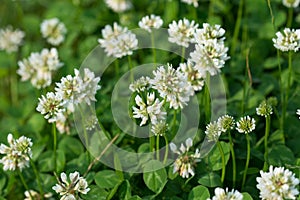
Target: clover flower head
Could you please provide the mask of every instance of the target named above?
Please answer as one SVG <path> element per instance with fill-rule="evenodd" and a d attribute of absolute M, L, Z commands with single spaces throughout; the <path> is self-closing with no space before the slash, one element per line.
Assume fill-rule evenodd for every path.
<path fill-rule="evenodd" d="M 41 194 L 40 194 L 37 192 L 33 190 L 27 190 L 24 192 L 25 198 L 24 200 L 37 200 L 42 199 Z M 44 195 L 44 199 L 52 199 L 51 196 L 52 198 L 52 193 L 45 193 Z"/>
<path fill-rule="evenodd" d="M 187 76 L 183 73 L 181 72 L 179 68 L 177 70 L 172 67 L 172 65 L 168 64 L 167 67 L 161 66 L 160 66 L 153 72 L 154 76 L 154 78 L 150 80 L 150 84 L 153 86 L 151 87 L 155 89 L 159 92 L 160 96 L 170 103 L 170 108 L 178 109 L 179 108 L 183 108 L 189 101 L 191 96 L 195 95 L 194 94 L 194 90 L 190 83 L 188 81 Z"/>
<path fill-rule="evenodd" d="M 163 21 L 160 16 L 157 16 L 153 14 L 149 15 L 151 16 L 146 16 L 141 19 L 138 24 L 140 28 L 141 28 L 149 32 L 150 33 L 152 32 L 151 28 L 158 29 L 163 25 Z"/>
<path fill-rule="evenodd" d="M 215 195 L 211 198 L 213 199 L 207 199 L 210 200 L 243 200 L 243 195 L 237 190 L 232 189 L 230 192 L 227 187 L 225 190 L 222 188 L 217 187 L 214 192 L 215 192 Z"/>
<path fill-rule="evenodd" d="M 282 0 L 283 5 L 289 8 L 297 8 L 299 6 L 300 0 Z"/>
<path fill-rule="evenodd" d="M 210 122 L 206 127 L 205 133 L 208 138 L 208 141 L 213 142 L 211 141 L 217 142 L 222 132 L 221 130 L 222 130 L 218 123 L 215 120 L 214 122 Z"/>
<path fill-rule="evenodd" d="M 4 154 L 5 155 L 0 161 L 1 164 L 3 164 L 3 170 L 9 170 L 13 171 L 17 169 L 21 170 L 24 168 L 29 166 L 29 162 L 32 155 L 31 147 L 32 145 L 31 139 L 24 136 L 22 136 L 18 139 L 14 139 L 12 134 L 8 134 L 7 138 L 9 146 L 2 144 L 0 146 L 0 154 Z"/>
<path fill-rule="evenodd" d="M 200 72 L 201 76 L 205 76 L 207 72 L 212 76 L 213 76 L 219 73 L 224 66 L 226 61 L 230 58 L 227 54 L 229 48 L 225 46 L 223 42 L 220 42 L 216 39 L 211 39 L 205 41 L 201 43 L 196 44 L 195 49 L 194 51 L 190 53 L 190 59 L 194 64 L 195 62 L 195 68 Z"/>
<path fill-rule="evenodd" d="M 132 4 L 130 0 L 105 0 L 106 5 L 115 12 L 120 13 L 128 10 L 132 8 Z"/>
<path fill-rule="evenodd" d="M 191 138 L 188 138 L 187 140 L 186 138 L 185 145 L 183 143 L 178 150 L 177 147 L 174 143 L 170 143 L 170 147 L 171 151 L 179 155 L 173 164 L 173 173 L 179 172 L 178 173 L 184 178 L 189 178 L 190 175 L 193 176 L 195 175 L 195 171 L 194 167 L 198 161 L 199 163 L 200 161 L 200 153 L 198 149 L 193 153 L 194 152 L 189 152 L 190 148 L 193 146 L 193 142 Z"/>
<path fill-rule="evenodd" d="M 50 85 L 52 81 L 52 73 L 62 67 L 63 63 L 61 63 L 58 56 L 58 52 L 56 48 L 51 48 L 50 50 L 48 49 L 43 49 L 40 53 L 36 52 L 31 53 L 29 57 L 26 59 L 21 60 L 23 61 L 18 61 L 19 68 L 17 72 L 21 77 L 21 81 L 25 81 L 30 80 L 31 84 L 35 87 L 39 89 L 44 88 Z"/>
<path fill-rule="evenodd" d="M 219 117 L 217 122 L 219 126 L 221 129 L 221 131 L 225 133 L 226 131 L 234 128 L 235 126 L 235 121 L 233 117 L 226 114 L 226 115 Z"/>
<path fill-rule="evenodd" d="M 132 107 L 133 111 L 133 117 L 142 120 L 140 124 L 140 126 L 142 126 L 146 124 L 149 118 L 152 124 L 156 124 L 157 123 L 161 120 L 164 120 L 167 112 L 163 111 L 163 102 L 159 102 L 161 101 L 157 98 L 155 98 L 155 93 L 153 92 L 154 93 L 149 93 L 148 92 L 147 97 L 145 102 L 140 95 L 137 95 L 135 98 L 135 102 L 137 106 L 137 107 L 134 106 Z"/>
<path fill-rule="evenodd" d="M 108 56 L 112 56 L 118 58 L 120 58 L 127 55 L 131 55 L 138 45 L 138 40 L 136 39 L 136 35 L 130 31 L 126 27 L 124 28 L 119 25 L 115 22 L 113 25 L 113 27 L 109 25 L 106 25 L 104 29 L 102 29 L 102 33 L 103 39 L 98 39 L 98 41 Z"/>
<path fill-rule="evenodd" d="M 255 119 L 250 117 L 251 116 L 244 116 L 246 117 L 242 117 L 237 123 L 237 127 L 235 128 L 239 131 L 238 132 L 247 134 L 253 131 L 254 129 L 255 131 Z"/>
<path fill-rule="evenodd" d="M 57 18 L 51 18 L 53 19 L 48 19 L 43 21 L 40 26 L 40 28 L 43 38 L 46 38 L 48 43 L 52 45 L 57 46 L 63 42 L 65 38 L 65 33 L 66 35 L 67 30 L 64 24 Z"/>
<path fill-rule="evenodd" d="M 40 99 L 39 97 L 39 102 L 37 107 L 36 110 L 42 114 L 43 114 L 45 119 L 48 119 L 48 122 L 51 123 L 55 122 L 61 117 L 62 117 L 64 111 L 65 111 L 63 98 L 62 97 L 59 93 L 48 92 L 45 97 L 43 94 Z"/>
<path fill-rule="evenodd" d="M 271 115 L 272 113 L 273 115 L 273 109 L 271 104 L 269 104 L 269 102 L 265 100 L 264 101 L 260 103 L 260 104 L 256 109 L 257 116 L 258 115 L 266 117 Z"/>
<path fill-rule="evenodd" d="M 197 43 L 205 43 L 205 41 L 212 39 L 218 39 L 216 40 L 220 43 L 224 41 L 225 40 L 224 33 L 225 35 L 225 30 L 219 25 L 211 25 L 207 23 L 203 23 L 203 28 L 199 29 L 196 30 L 195 35 L 195 39 Z"/>
<path fill-rule="evenodd" d="M 129 89 L 133 92 L 142 92 L 149 88 L 150 84 L 150 79 L 147 75 L 146 77 L 143 76 L 139 78 L 129 85 Z"/>
<path fill-rule="evenodd" d="M 161 120 L 151 126 L 151 131 L 155 136 L 159 136 L 157 135 L 161 136 L 165 135 L 165 134 L 168 129 L 168 124 L 163 120 Z"/>
<path fill-rule="evenodd" d="M 260 190 L 260 196 L 263 200 L 267 200 L 271 199 L 272 200 L 295 199 L 299 193 L 299 191 L 297 188 L 299 185 L 299 179 L 296 178 L 294 173 L 293 173 L 287 169 L 284 169 L 284 167 L 274 167 L 271 165 L 268 172 L 266 172 L 260 171 L 260 177 L 257 177 L 256 180 L 259 183 L 255 186 Z"/>
<path fill-rule="evenodd" d="M 64 172 L 60 174 L 60 179 L 56 185 L 51 188 L 57 193 L 60 194 L 61 198 L 59 199 L 63 200 L 68 199 L 72 199 L 76 200 L 76 196 L 80 193 L 82 194 L 86 194 L 89 192 L 90 188 L 88 188 L 88 184 L 86 180 L 82 177 L 80 176 L 79 172 L 75 171 L 74 173 L 70 173 L 69 175 L 69 179 L 67 176 Z"/>
<path fill-rule="evenodd" d="M 178 22 L 174 21 L 170 24 L 168 30 L 169 36 L 168 40 L 172 43 L 175 43 L 180 46 L 187 47 L 188 47 L 190 43 L 194 43 L 195 42 L 194 38 L 194 34 L 198 26 L 199 25 L 194 22 L 196 21 L 189 21 L 189 20 L 184 18 L 184 19 L 179 20 Z"/>
<path fill-rule="evenodd" d="M 285 28 L 283 31 L 283 33 L 281 32 L 280 31 L 276 33 L 277 38 L 273 38 L 272 40 L 274 44 L 274 47 L 284 52 L 287 51 L 292 51 L 296 52 L 299 50 L 300 46 L 300 29 L 296 29 Z"/>
<path fill-rule="evenodd" d="M 179 67 L 181 72 L 183 72 L 187 77 L 188 81 L 191 85 L 196 93 L 196 91 L 201 91 L 204 85 L 204 79 L 205 77 L 199 73 L 200 72 L 196 69 L 195 68 L 191 61 L 188 60 L 186 63 L 180 63 Z"/>
<path fill-rule="evenodd" d="M 198 6 L 198 1 L 200 0 L 182 0 L 180 1 L 189 5 L 193 5 L 196 9 Z"/>
<path fill-rule="evenodd" d="M 10 26 L 7 27 L 3 29 L 0 29 L 0 50 L 4 50 L 8 53 L 10 53 L 18 51 L 19 46 L 21 45 L 25 36 L 25 33 L 19 29 L 13 30 L 14 29 Z"/>

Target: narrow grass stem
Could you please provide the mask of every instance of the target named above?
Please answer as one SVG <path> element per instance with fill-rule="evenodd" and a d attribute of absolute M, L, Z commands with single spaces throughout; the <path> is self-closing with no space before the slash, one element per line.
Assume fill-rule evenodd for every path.
<path fill-rule="evenodd" d="M 164 159 L 163 163 L 166 164 L 168 156 L 169 149 L 169 145 L 167 136 L 164 134 L 165 144 L 165 148 L 166 148 L 165 152 Z"/>
<path fill-rule="evenodd" d="M 243 190 L 245 183 L 248 169 L 250 158 L 250 154 L 251 150 L 250 145 L 250 141 L 249 134 L 246 134 L 247 146 L 247 155 L 245 167 L 243 175 L 242 184 L 242 188 L 241 186 L 242 190 Z"/>
<path fill-rule="evenodd" d="M 225 162 L 225 157 L 223 149 L 219 141 L 218 140 L 217 145 L 221 155 L 222 163 L 222 168 L 221 181 L 223 185 L 224 182 L 226 170 L 225 172 L 226 169 Z"/>
<path fill-rule="evenodd" d="M 234 30 L 233 37 L 231 45 L 230 55 L 233 56 L 233 55 L 235 51 L 238 38 L 241 25 L 241 23 L 243 12 L 244 0 L 240 0 L 239 5 L 237 18 Z"/>
<path fill-rule="evenodd" d="M 35 174 L 39 189 L 41 199 L 43 200 L 44 198 L 44 193 L 43 188 L 42 186 L 40 177 L 36 167 L 32 159 L 29 157 L 30 159 L 30 163 L 33 169 L 34 173 Z"/>
<path fill-rule="evenodd" d="M 28 192 L 30 196 L 31 199 L 34 199 L 31 193 L 27 184 L 21 171 L 18 169 L 17 172 L 18 170 L 18 174 L 20 178 L 23 185 Z"/>
<path fill-rule="evenodd" d="M 236 162 L 234 149 L 233 145 L 234 145 L 231 134 L 229 131 L 228 133 L 230 145 L 230 149 L 232 158 L 232 163 L 233 169 L 232 167 L 233 173 L 233 188 L 235 188 L 236 182 Z"/>
<path fill-rule="evenodd" d="M 156 54 L 155 43 L 154 34 L 152 30 L 151 32 L 151 42 L 153 57 L 153 61 L 155 65 L 156 63 Z"/>
<path fill-rule="evenodd" d="M 267 115 L 266 118 L 265 136 L 264 137 L 264 146 L 265 150 L 264 157 L 265 162 L 264 160 L 264 165 L 263 169 L 266 170 L 268 169 L 268 138 L 270 130 L 270 126 L 271 120 L 270 115 Z"/>

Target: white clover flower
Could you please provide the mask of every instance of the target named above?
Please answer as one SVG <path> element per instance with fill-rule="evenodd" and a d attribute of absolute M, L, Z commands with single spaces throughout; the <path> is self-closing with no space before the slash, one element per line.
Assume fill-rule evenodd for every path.
<path fill-rule="evenodd" d="M 273 110 L 272 105 L 270 105 L 265 99 L 264 101 L 260 103 L 260 104 L 256 109 L 257 116 L 258 115 L 266 117 L 271 115 L 272 113 L 273 115 Z"/>
<path fill-rule="evenodd" d="M 237 124 L 236 130 L 237 128 L 238 132 L 247 134 L 251 132 L 255 129 L 255 122 L 254 118 L 252 118 L 249 116 L 244 116 L 246 117 L 242 117 L 236 124 Z"/>
<path fill-rule="evenodd" d="M 197 8 L 198 6 L 198 1 L 200 0 L 181 0 L 181 2 L 186 3 L 189 5 L 190 5 L 194 4 L 192 5 Z"/>
<path fill-rule="evenodd" d="M 141 126 L 147 123 L 148 119 L 150 119 L 150 121 L 152 124 L 156 124 L 158 121 L 163 120 L 165 119 L 166 113 L 167 112 L 163 111 L 163 102 L 159 102 L 161 101 L 157 98 L 155 98 L 155 94 L 154 92 L 152 93 L 148 93 L 146 103 L 138 94 L 135 98 L 135 100 L 137 107 L 133 107 L 133 117 L 142 120 L 140 124 L 140 126 Z"/>
<path fill-rule="evenodd" d="M 196 44 L 195 49 L 195 51 L 191 52 L 190 55 L 190 60 L 195 63 L 195 68 L 200 72 L 201 76 L 205 76 L 207 72 L 212 76 L 216 75 L 217 74 L 221 71 L 220 69 L 224 67 L 225 63 L 225 61 L 229 59 L 231 57 L 227 56 L 228 47 L 225 47 L 224 43 L 220 42 L 216 39 L 209 39 L 211 40 L 207 40 L 201 44 Z"/>
<path fill-rule="evenodd" d="M 18 139 L 14 139 L 12 134 L 8 134 L 7 138 L 9 146 L 7 146 L 3 144 L 0 145 L 0 154 L 5 154 L 5 155 L 0 161 L 0 163 L 4 165 L 3 168 L 4 171 L 9 170 L 13 171 L 17 169 L 21 170 L 24 168 L 29 166 L 29 162 L 32 155 L 31 147 L 32 145 L 31 139 L 24 136 L 22 136 Z"/>
<path fill-rule="evenodd" d="M 299 50 L 300 44 L 300 29 L 296 29 L 285 28 L 282 34 L 280 31 L 276 33 L 277 38 L 273 38 L 272 40 L 274 43 L 274 47 L 282 51 L 293 51 L 295 52 Z"/>
<path fill-rule="evenodd" d="M 143 76 L 139 78 L 129 85 L 129 89 L 133 92 L 142 92 L 146 90 L 150 85 L 150 79 L 147 75 L 146 77 Z"/>
<path fill-rule="evenodd" d="M 14 30 L 13 29 L 11 26 L 9 26 L 4 29 L 0 29 L 0 50 L 4 50 L 9 53 L 18 51 L 18 47 L 22 44 L 23 40 L 24 36 L 25 38 L 25 33 L 22 31 L 18 29 Z"/>
<path fill-rule="evenodd" d="M 151 131 L 155 136 L 160 135 L 158 136 L 163 136 L 166 132 L 168 129 L 168 125 L 164 120 L 160 120 L 162 121 L 159 121 L 151 126 Z"/>
<path fill-rule="evenodd" d="M 225 30 L 219 25 L 215 25 L 213 26 L 207 23 L 203 23 L 203 28 L 199 29 L 197 29 L 194 36 L 197 43 L 204 43 L 208 40 L 213 39 L 217 39 L 218 42 L 222 42 L 225 40 L 224 33 L 225 35 Z"/>
<path fill-rule="evenodd" d="M 157 16 L 153 14 L 149 15 L 151 16 L 146 16 L 141 19 L 138 24 L 140 28 L 141 28 L 149 32 L 150 33 L 152 32 L 151 28 L 158 29 L 163 25 L 163 21 L 160 16 Z"/>
<path fill-rule="evenodd" d="M 115 12 L 119 13 L 123 12 L 132 8 L 132 4 L 130 0 L 105 0 L 105 2 L 109 8 L 113 10 Z"/>
<path fill-rule="evenodd" d="M 69 175 L 69 179 L 67 176 L 63 171 L 60 176 L 61 180 L 58 181 L 60 182 L 51 188 L 57 193 L 61 195 L 61 196 L 60 200 L 67 200 L 72 199 L 76 200 L 76 196 L 80 193 L 83 194 L 87 194 L 90 189 L 88 186 L 87 182 L 82 176 L 81 178 L 79 172 L 75 171 L 74 173 L 70 173 Z"/>
<path fill-rule="evenodd" d="M 188 152 L 190 151 L 188 150 L 192 147 L 193 143 L 192 139 L 191 138 L 187 138 L 189 139 L 186 139 L 185 144 L 186 145 L 182 144 L 178 150 L 177 147 L 174 143 L 170 143 L 170 150 L 179 155 L 173 164 L 173 173 L 179 172 L 178 173 L 184 178 L 189 178 L 190 175 L 193 176 L 195 175 L 194 167 L 198 161 L 199 163 L 200 161 L 200 156 L 201 156 L 198 149 L 196 149 L 195 153 Z"/>
<path fill-rule="evenodd" d="M 126 27 L 124 28 L 120 26 L 115 22 L 112 28 L 110 25 L 106 25 L 104 29 L 102 29 L 102 33 L 103 39 L 98 39 L 98 41 L 108 56 L 113 56 L 117 58 L 120 58 L 127 55 L 131 55 L 138 45 L 138 40 L 136 39 L 136 35 L 129 31 Z"/>
<path fill-rule="evenodd" d="M 235 121 L 233 117 L 226 114 L 226 115 L 219 117 L 217 122 L 219 126 L 221 129 L 221 131 L 225 133 L 228 130 L 233 129 L 235 125 Z"/>
<path fill-rule="evenodd" d="M 216 189 L 215 187 L 215 196 L 212 197 L 212 199 L 207 199 L 210 200 L 243 200 L 243 195 L 238 191 L 233 189 L 230 191 L 229 192 L 227 187 L 225 190 L 221 188 L 217 187 Z"/>
<path fill-rule="evenodd" d="M 50 50 L 46 49 L 44 49 L 39 53 L 35 52 L 31 53 L 29 57 L 26 59 L 21 60 L 23 61 L 18 61 L 19 68 L 17 72 L 21 77 L 21 81 L 25 81 L 30 80 L 32 85 L 37 88 L 40 89 L 40 88 L 44 88 L 50 85 L 52 81 L 52 73 L 62 67 L 63 63 L 60 62 L 58 57 L 58 53 L 56 48 L 51 48 Z"/>
<path fill-rule="evenodd" d="M 296 114 L 299 115 L 299 120 L 300 118 L 300 109 L 297 109 Z"/>
<path fill-rule="evenodd" d="M 48 19 L 43 21 L 40 26 L 40 28 L 43 38 L 46 38 L 48 43 L 52 45 L 56 46 L 60 44 L 64 41 L 67 30 L 64 24 L 57 18 L 51 18 L 53 19 Z"/>
<path fill-rule="evenodd" d="M 299 6 L 300 0 L 282 0 L 283 5 L 289 8 L 297 8 Z"/>
<path fill-rule="evenodd" d="M 172 43 L 176 43 L 176 44 L 184 47 L 188 47 L 190 43 L 195 43 L 194 34 L 198 26 L 199 25 L 194 23 L 196 22 L 193 20 L 191 22 L 188 20 L 184 18 L 183 20 L 179 20 L 178 22 L 174 21 L 170 24 L 168 30 L 169 36 L 168 40 Z"/>
<path fill-rule="evenodd" d="M 43 94 L 40 99 L 39 97 L 39 102 L 37 107 L 36 110 L 42 114 L 45 115 L 44 118 L 49 120 L 47 121 L 50 123 L 56 122 L 59 118 L 60 118 L 63 116 L 63 112 L 65 111 L 64 105 L 65 103 L 60 93 L 58 93 L 48 92 L 45 97 Z"/>
<path fill-rule="evenodd" d="M 67 133 L 65 134 L 70 134 L 70 127 L 67 120 L 68 115 L 68 111 L 65 111 L 67 112 L 63 112 L 60 116 L 59 114 L 58 117 L 55 122 L 56 127 L 60 134 Z"/>
<path fill-rule="evenodd" d="M 296 178 L 294 173 L 293 173 L 287 169 L 284 169 L 284 167 L 275 167 L 275 168 L 271 165 L 268 172 L 266 172 L 260 171 L 260 173 L 261 177 L 257 177 L 256 179 L 258 183 L 256 186 L 260 191 L 260 197 L 264 200 L 277 200 L 292 199 L 296 199 L 297 195 L 299 194 L 299 190 L 297 188 L 299 185 L 299 179 Z"/>
<path fill-rule="evenodd" d="M 193 87 L 194 91 L 198 91 L 202 90 L 202 89 L 204 85 L 204 79 L 205 77 L 199 73 L 200 72 L 196 69 L 195 68 L 191 61 L 188 60 L 187 63 L 180 63 L 179 67 L 180 71 L 184 73 L 187 77 L 188 81 L 191 85 Z"/>
<path fill-rule="evenodd" d="M 86 130 L 90 131 L 96 128 L 96 126 L 98 123 L 99 122 L 97 117 L 95 116 L 88 116 L 87 118 L 86 116 L 85 123 L 84 125 Z"/>
<path fill-rule="evenodd" d="M 42 199 L 41 196 L 42 195 L 37 192 L 33 190 L 26 190 L 24 193 L 25 197 L 24 200 L 38 200 Z M 47 193 L 45 194 L 44 194 L 43 198 L 46 199 L 54 199 L 50 197 L 52 197 L 52 193 Z"/>
<path fill-rule="evenodd" d="M 170 103 L 170 108 L 178 109 L 179 108 L 183 108 L 189 102 L 190 98 L 190 96 L 194 95 L 194 90 L 190 83 L 188 82 L 187 77 L 187 76 L 178 69 L 176 70 L 171 66 L 173 65 L 168 64 L 167 67 L 161 66 L 157 68 L 157 70 L 153 72 L 155 78 L 150 80 L 150 84 L 152 84 L 152 88 L 156 89 L 159 92 L 160 96 Z"/>
<path fill-rule="evenodd" d="M 207 137 L 209 142 L 213 142 L 211 141 L 217 142 L 222 132 L 220 131 L 222 130 L 218 123 L 215 120 L 214 122 L 210 122 L 206 127 L 205 133 Z"/>
<path fill-rule="evenodd" d="M 56 87 L 55 89 L 56 93 L 60 94 L 65 102 L 70 111 L 73 112 L 74 110 L 74 105 L 84 102 L 86 102 L 89 106 L 92 101 L 97 101 L 95 97 L 95 96 L 97 92 L 101 87 L 99 84 L 100 80 L 100 77 L 95 77 L 95 76 L 94 72 L 93 72 L 87 68 L 84 68 L 84 73 L 83 78 L 80 74 L 80 72 L 76 69 L 74 69 L 75 76 L 73 78 L 71 75 L 67 75 L 67 76 L 60 79 L 62 80 L 58 83 L 56 83 Z"/>

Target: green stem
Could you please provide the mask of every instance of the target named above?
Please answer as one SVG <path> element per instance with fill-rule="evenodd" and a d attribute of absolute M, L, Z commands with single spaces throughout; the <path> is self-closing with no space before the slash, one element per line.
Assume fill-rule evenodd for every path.
<path fill-rule="evenodd" d="M 250 149 L 251 151 L 250 144 L 250 139 L 248 134 L 246 134 L 247 146 L 247 155 L 245 167 L 243 176 L 242 185 L 242 190 L 243 190 L 245 183 L 248 169 L 250 158 Z"/>
<path fill-rule="evenodd" d="M 185 59 L 185 51 L 186 49 L 183 45 L 182 47 L 181 59 L 181 63 L 183 63 Z"/>
<path fill-rule="evenodd" d="M 233 173 L 233 188 L 235 188 L 236 180 L 236 163 L 235 154 L 233 146 L 234 145 L 233 142 L 232 137 L 230 132 L 228 132 L 229 139 L 230 145 L 230 149 L 232 157 Z"/>
<path fill-rule="evenodd" d="M 225 172 L 226 168 L 225 163 L 225 157 L 223 149 L 219 141 L 218 140 L 217 145 L 221 155 L 222 163 L 222 171 L 221 180 L 222 184 L 223 184 L 225 177 Z"/>
<path fill-rule="evenodd" d="M 23 185 L 28 192 L 30 196 L 31 199 L 34 199 L 32 195 L 26 182 L 25 181 L 25 180 L 21 171 L 20 170 L 16 170 L 18 171 L 18 174 L 20 178 Z"/>
<path fill-rule="evenodd" d="M 285 104 L 285 99 L 284 95 L 285 93 L 282 81 L 282 70 L 280 60 L 280 53 L 278 49 L 277 51 L 277 59 L 278 63 L 279 77 L 280 94 L 281 101 L 282 107 L 282 112 L 280 122 L 280 130 L 283 131 L 284 126 L 285 112 L 285 108 L 286 106 L 285 107 L 286 102 Z"/>
<path fill-rule="evenodd" d="M 116 77 L 119 77 L 119 61 L 117 58 L 114 62 L 115 68 L 115 73 Z"/>
<path fill-rule="evenodd" d="M 293 72 L 292 65 L 292 51 L 289 51 L 288 56 L 288 71 L 289 69 L 288 76 L 288 82 L 287 93 L 286 98 L 287 102 L 289 98 L 290 93 L 289 95 L 290 88 L 292 85 L 292 70 Z"/>
<path fill-rule="evenodd" d="M 160 154 L 159 150 L 160 146 L 159 145 L 159 140 L 160 138 L 159 137 L 161 136 L 157 135 L 156 138 L 156 156 L 157 160 L 160 160 L 160 157 L 159 152 Z"/>
<path fill-rule="evenodd" d="M 270 12 L 271 18 L 271 22 L 273 26 L 274 31 L 276 31 L 275 22 L 275 18 L 273 14 L 272 8 L 270 0 L 267 0 L 268 7 Z"/>
<path fill-rule="evenodd" d="M 205 87 L 204 94 L 204 99 L 205 117 L 206 123 L 207 125 L 210 121 L 210 109 L 211 107 L 209 87 L 210 87 L 210 76 L 208 73 L 207 75 Z"/>
<path fill-rule="evenodd" d="M 233 56 L 236 47 L 237 41 L 238 38 L 241 25 L 241 23 L 243 12 L 244 0 L 240 0 L 239 5 L 237 18 L 234 30 L 233 37 L 231 45 L 230 55 Z"/>
<path fill-rule="evenodd" d="M 149 140 L 150 152 L 153 152 L 155 149 L 155 136 L 154 135 L 150 135 Z"/>
<path fill-rule="evenodd" d="M 293 18 L 293 8 L 292 7 L 288 9 L 288 13 L 287 26 L 289 29 L 291 27 Z"/>
<path fill-rule="evenodd" d="M 55 121 L 52 125 L 53 141 L 54 161 L 54 170 L 57 174 L 57 160 L 56 156 L 57 157 L 56 153 L 57 145 L 57 134 L 56 129 L 56 125 Z"/>
<path fill-rule="evenodd" d="M 265 147 L 264 160 L 265 160 L 263 169 L 266 170 L 268 169 L 268 138 L 270 130 L 270 124 L 271 120 L 270 115 L 267 115 L 266 118 L 265 136 L 264 137 L 264 149 Z"/>
<path fill-rule="evenodd" d="M 132 64 L 132 60 L 130 55 L 128 55 L 127 58 L 128 58 L 128 62 L 130 73 L 130 82 L 133 82 L 134 80 L 134 78 L 132 68 L 133 68 Z"/>
<path fill-rule="evenodd" d="M 41 199 L 43 200 L 44 198 L 44 192 L 41 184 L 41 180 L 39 174 L 35 165 L 32 159 L 29 157 L 30 159 L 30 163 L 32 167 L 37 180 L 38 185 Z"/>
<path fill-rule="evenodd" d="M 216 0 L 211 0 L 209 5 L 208 16 L 208 20 L 210 24 L 212 22 L 211 19 L 214 13 L 213 14 L 214 5 L 214 1 Z"/>
<path fill-rule="evenodd" d="M 152 47 L 150 48 L 152 48 L 153 56 L 153 61 L 155 65 L 156 63 L 156 52 L 155 45 L 154 34 L 151 30 L 151 43 Z"/>
<path fill-rule="evenodd" d="M 164 133 L 165 144 L 165 148 L 166 148 L 165 152 L 164 159 L 163 163 L 166 164 L 168 156 L 169 149 L 169 145 L 168 140 L 165 134 Z"/>

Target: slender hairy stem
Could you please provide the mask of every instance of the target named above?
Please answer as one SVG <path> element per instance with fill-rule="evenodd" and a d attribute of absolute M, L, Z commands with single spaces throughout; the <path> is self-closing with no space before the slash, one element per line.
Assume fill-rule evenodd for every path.
<path fill-rule="evenodd" d="M 242 190 L 243 190 L 245 183 L 248 169 L 250 158 L 250 149 L 251 151 L 250 144 L 250 139 L 248 134 L 246 134 L 247 146 L 247 155 L 245 167 L 243 176 L 242 185 Z"/>
<path fill-rule="evenodd" d="M 53 141 L 54 161 L 54 170 L 57 174 L 57 157 L 56 153 L 57 155 L 56 149 L 57 151 L 57 134 L 56 129 L 56 125 L 55 121 L 52 125 Z"/>
<path fill-rule="evenodd" d="M 165 144 L 165 148 L 166 148 L 165 152 L 164 159 L 163 163 L 166 164 L 168 156 L 169 148 L 168 138 L 167 138 L 165 134 L 164 133 Z"/>
<path fill-rule="evenodd" d="M 32 195 L 26 182 L 25 181 L 25 180 L 21 171 L 20 170 L 16 170 L 18 171 L 18 174 L 20 178 L 23 185 L 28 192 L 30 196 L 31 199 L 34 199 Z"/>
<path fill-rule="evenodd" d="M 221 155 L 222 163 L 222 170 L 221 181 L 223 184 L 225 177 L 225 172 L 226 168 L 225 163 L 225 157 L 223 149 L 219 141 L 218 140 L 217 145 Z"/>
<path fill-rule="evenodd" d="M 183 45 L 182 47 L 181 59 L 181 63 L 183 63 L 185 59 L 185 51 L 186 49 Z"/>
<path fill-rule="evenodd" d="M 230 145 L 230 149 L 232 158 L 233 174 L 233 188 L 235 188 L 236 180 L 236 163 L 235 154 L 233 146 L 234 145 L 233 142 L 232 137 L 230 132 L 228 132 L 229 139 Z"/>
<path fill-rule="evenodd" d="M 84 173 L 83 177 L 85 177 L 91 169 L 96 162 L 99 161 L 104 154 L 108 149 L 116 140 L 119 136 L 121 134 L 117 134 L 107 145 L 100 154 L 100 155 L 93 160 L 94 161 L 90 163 L 88 167 L 86 172 Z"/>
<path fill-rule="evenodd" d="M 238 14 L 234 30 L 234 32 L 231 46 L 230 55 L 233 56 L 236 47 L 237 41 L 238 38 L 241 25 L 241 23 L 243 12 L 244 0 L 240 0 L 239 4 L 238 13 Z"/>
<path fill-rule="evenodd" d="M 42 186 L 40 177 L 36 167 L 32 159 L 29 157 L 30 159 L 30 163 L 32 167 L 37 180 L 38 185 L 41 199 L 43 200 L 44 198 L 44 192 Z"/>
<path fill-rule="evenodd" d="M 160 151 L 159 153 L 160 146 L 159 143 L 160 136 L 158 134 L 156 137 L 156 159 L 159 160 L 160 160 L 160 154 L 159 156 Z"/>
<path fill-rule="evenodd" d="M 288 9 L 288 13 L 287 26 L 288 27 L 290 28 L 292 24 L 293 16 L 293 7 L 292 7 Z"/>
<path fill-rule="evenodd" d="M 151 30 L 151 41 L 153 56 L 153 62 L 156 63 L 156 54 L 155 43 L 154 34 Z"/>
<path fill-rule="evenodd" d="M 264 157 L 265 162 L 264 160 L 264 165 L 263 169 L 266 170 L 268 169 L 268 138 L 270 130 L 270 126 L 271 120 L 270 115 L 267 115 L 266 118 L 265 136 L 264 137 L 264 146 L 265 150 Z"/>
<path fill-rule="evenodd" d="M 132 68 L 133 68 L 132 64 L 132 60 L 130 55 L 128 55 L 127 58 L 128 58 L 128 62 L 130 73 L 130 82 L 133 82 L 134 80 L 134 78 Z"/>

